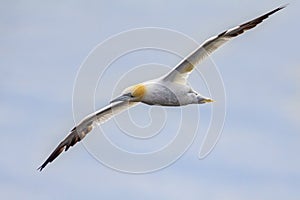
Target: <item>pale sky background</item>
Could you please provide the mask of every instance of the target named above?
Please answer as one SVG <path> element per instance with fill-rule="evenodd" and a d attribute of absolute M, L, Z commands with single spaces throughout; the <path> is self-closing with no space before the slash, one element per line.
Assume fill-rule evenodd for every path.
<path fill-rule="evenodd" d="M 0 1 L 0 57 L 0 89 L 1 93 L 0 110 L 1 143 L 0 174 L 0 195 L 4 199 L 170 199 L 300 199 L 300 194 L 300 102 L 300 67 L 298 46 L 300 33 L 299 18 L 300 3 L 296 1 L 276 1 L 272 0 L 254 1 L 163 1 L 141 1 L 134 0 L 121 2 L 107 1 Z M 85 150 L 82 145 L 78 144 L 48 166 L 41 174 L 36 169 L 45 159 L 73 126 L 72 101 L 73 85 L 80 65 L 92 49 L 98 44 L 113 35 L 132 28 L 149 27 L 161 27 L 177 30 L 193 38 L 200 43 L 211 36 L 247 20 L 251 19 L 285 3 L 289 3 L 288 7 L 272 16 L 253 30 L 231 41 L 212 55 L 212 59 L 218 66 L 224 82 L 227 98 L 227 116 L 223 133 L 216 147 L 208 157 L 203 160 L 198 159 L 199 148 L 203 139 L 203 133 L 199 133 L 191 147 L 177 162 L 166 168 L 153 173 L 137 175 L 120 173 L 96 162 Z M 203 112 L 202 119 L 207 122 L 208 107 L 193 106 Z M 167 58 L 163 64 L 175 65 L 177 61 Z M 109 97 L 103 94 L 105 101 L 97 103 L 98 107 L 104 106 Z M 122 67 L 121 63 L 116 63 L 116 69 Z M 138 59 L 148 59 L 150 55 Z M 126 63 L 129 71 L 131 63 Z M 141 107 L 141 113 L 147 107 Z M 153 62 L 161 60 L 149 59 Z"/>

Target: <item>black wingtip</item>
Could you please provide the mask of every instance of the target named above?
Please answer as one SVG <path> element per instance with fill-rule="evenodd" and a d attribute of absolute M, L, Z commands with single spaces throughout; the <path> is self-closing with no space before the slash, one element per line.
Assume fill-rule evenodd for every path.
<path fill-rule="evenodd" d="M 278 8 L 278 9 L 282 9 L 288 6 L 290 4 L 288 3 L 287 3 L 283 5 Z"/>
<path fill-rule="evenodd" d="M 287 4 L 285 4 L 280 6 L 276 9 L 274 9 L 272 14 L 287 7 L 289 4 L 288 2 Z"/>
<path fill-rule="evenodd" d="M 290 4 L 285 4 L 283 5 L 278 7 L 264 15 L 264 16 L 268 16 L 267 17 L 279 11 L 280 10 L 284 9 L 285 7 L 289 5 Z"/>
<path fill-rule="evenodd" d="M 42 171 L 45 167 L 59 156 L 65 149 L 66 152 L 69 148 L 70 147 L 74 145 L 82 139 L 85 135 L 82 136 L 78 135 L 77 130 L 76 132 L 76 128 L 77 127 L 73 128 L 69 134 L 55 149 L 50 155 L 47 159 L 41 166 L 37 168 L 38 171 Z M 90 130 L 92 129 L 87 129 L 86 135 Z"/>
<path fill-rule="evenodd" d="M 46 163 L 44 163 L 39 167 L 36 169 L 41 172 L 46 166 L 48 163 L 44 162 Z"/>
<path fill-rule="evenodd" d="M 42 171 L 44 167 L 41 166 L 37 168 L 37 171 L 41 172 Z"/>

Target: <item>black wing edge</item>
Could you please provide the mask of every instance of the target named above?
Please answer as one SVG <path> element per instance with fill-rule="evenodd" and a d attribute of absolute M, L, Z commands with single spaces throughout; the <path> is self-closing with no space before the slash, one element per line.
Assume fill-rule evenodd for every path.
<path fill-rule="evenodd" d="M 69 134 L 56 148 L 47 159 L 37 170 L 42 171 L 45 167 L 59 156 L 63 151 L 67 151 L 70 147 L 74 145 L 82 139 L 77 132 L 76 127 L 74 127 L 70 132 Z"/>
<path fill-rule="evenodd" d="M 232 30 L 232 28 L 230 31 L 230 29 L 219 34 L 218 37 L 225 36 L 230 37 L 234 37 L 239 35 L 248 30 L 253 28 L 257 25 L 261 23 L 262 21 L 266 19 L 271 15 L 288 6 L 288 4 L 285 4 L 261 16 L 247 22 L 240 25 Z"/>

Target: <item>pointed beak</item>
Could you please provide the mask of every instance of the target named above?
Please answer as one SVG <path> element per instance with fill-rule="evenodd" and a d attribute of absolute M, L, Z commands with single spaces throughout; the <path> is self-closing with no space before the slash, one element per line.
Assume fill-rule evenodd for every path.
<path fill-rule="evenodd" d="M 113 103 L 119 101 L 124 101 L 122 102 L 126 101 L 129 101 L 131 98 L 129 95 L 125 94 L 123 95 L 122 95 L 110 101 L 110 103 Z"/>
<path fill-rule="evenodd" d="M 204 99 L 200 101 L 202 102 L 200 103 L 211 103 L 216 101 L 212 99 Z"/>

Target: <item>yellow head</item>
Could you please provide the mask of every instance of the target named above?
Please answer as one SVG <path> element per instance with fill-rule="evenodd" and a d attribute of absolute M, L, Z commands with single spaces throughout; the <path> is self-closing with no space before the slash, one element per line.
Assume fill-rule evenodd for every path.
<path fill-rule="evenodd" d="M 138 85 L 131 86 L 125 89 L 122 93 L 122 95 L 112 100 L 111 103 L 118 101 L 128 101 L 138 102 L 142 100 L 146 92 L 146 86 L 142 84 L 136 84 Z"/>

